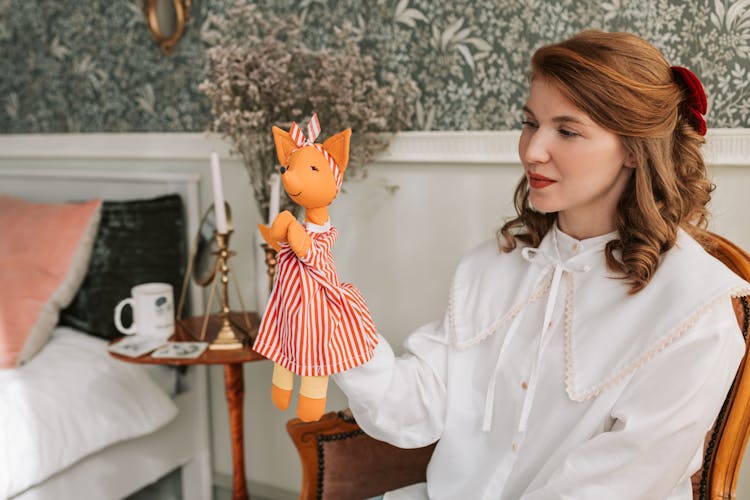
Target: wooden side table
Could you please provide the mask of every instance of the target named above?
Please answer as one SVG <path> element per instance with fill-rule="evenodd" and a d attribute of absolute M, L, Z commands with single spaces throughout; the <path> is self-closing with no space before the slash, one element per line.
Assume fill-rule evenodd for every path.
<path fill-rule="evenodd" d="M 242 500 L 249 499 L 245 475 L 243 432 L 243 402 L 244 398 L 243 363 L 267 359 L 251 349 L 260 320 L 256 313 L 249 313 L 251 331 L 247 332 L 243 313 L 232 312 L 229 317 L 233 325 L 246 335 L 243 348 L 234 350 L 207 350 L 196 359 L 183 359 L 153 358 L 149 353 L 136 358 L 129 357 L 109 352 L 113 357 L 126 362 L 145 364 L 190 365 L 209 365 L 220 364 L 224 365 L 225 390 L 227 399 L 232 446 L 233 466 L 233 500 Z M 169 339 L 175 341 L 198 341 L 193 332 L 200 332 L 204 316 L 197 316 L 180 320 L 176 325 L 175 334 Z M 209 318 L 205 341 L 211 342 L 221 327 L 221 318 L 219 314 L 212 314 Z"/>

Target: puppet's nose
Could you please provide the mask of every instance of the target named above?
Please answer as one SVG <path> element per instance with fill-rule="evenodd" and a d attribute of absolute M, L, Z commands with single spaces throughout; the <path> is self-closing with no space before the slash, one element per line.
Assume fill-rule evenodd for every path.
<path fill-rule="evenodd" d="M 287 167 L 280 167 L 280 173 L 283 174 L 285 173 L 287 169 L 285 168 Z"/>

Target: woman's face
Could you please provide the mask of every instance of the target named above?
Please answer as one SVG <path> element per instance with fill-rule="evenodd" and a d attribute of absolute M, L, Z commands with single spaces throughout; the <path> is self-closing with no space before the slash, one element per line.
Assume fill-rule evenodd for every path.
<path fill-rule="evenodd" d="M 519 153 L 530 189 L 529 200 L 536 210 L 546 213 L 558 212 L 558 224 L 565 233 L 580 239 L 599 235 L 613 231 L 617 204 L 632 172 L 632 168 L 626 167 L 627 157 L 619 137 L 594 122 L 588 115 L 573 104 L 558 90 L 545 79 L 537 77 L 532 80 L 528 100 L 524 107 L 525 115 L 519 146 Z"/>

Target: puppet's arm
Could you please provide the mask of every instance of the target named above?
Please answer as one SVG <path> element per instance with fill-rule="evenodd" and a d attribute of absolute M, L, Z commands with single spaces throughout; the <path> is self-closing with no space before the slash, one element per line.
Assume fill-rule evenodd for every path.
<path fill-rule="evenodd" d="M 312 242 L 310 237 L 307 233 L 302 225 L 295 219 L 293 222 L 289 224 L 286 237 L 290 246 L 297 256 L 298 258 L 302 258 L 306 256 L 311 247 Z"/>
<path fill-rule="evenodd" d="M 290 211 L 286 210 L 277 215 L 270 227 L 260 224 L 258 225 L 261 235 L 269 245 L 278 251 L 281 243 L 288 243 L 297 256 L 301 258 L 305 256 L 309 250 L 311 245 L 311 240 L 304 228 L 296 219 Z"/>

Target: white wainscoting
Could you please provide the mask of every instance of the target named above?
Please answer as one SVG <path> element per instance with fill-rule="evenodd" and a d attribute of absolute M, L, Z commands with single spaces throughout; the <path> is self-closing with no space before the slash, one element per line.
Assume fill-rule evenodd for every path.
<path fill-rule="evenodd" d="M 413 132 L 396 134 L 390 148 L 370 167 L 367 179 L 344 183 L 344 190 L 331 208 L 332 220 L 341 232 L 335 250 L 340 277 L 356 284 L 367 300 L 379 329 L 397 350 L 412 329 L 440 317 L 447 302 L 446 292 L 455 265 L 462 253 L 494 235 L 503 218 L 512 214 L 511 196 L 521 173 L 516 151 L 518 131 L 502 132 Z M 221 154 L 225 196 L 233 208 L 235 233 L 232 242 L 239 254 L 234 265 L 248 304 L 254 304 L 253 231 L 259 220 L 243 164 L 229 155 L 229 146 L 215 136 L 199 134 L 73 134 L 0 136 L 0 169 L 104 169 L 112 171 L 197 172 L 202 178 L 199 190 L 201 212 L 212 202 L 208 158 L 212 148 Z M 297 455 L 286 434 L 285 422 L 294 416 L 294 407 L 282 414 L 271 405 L 268 396 L 272 365 L 263 362 L 246 365 L 245 435 L 247 475 L 251 481 L 290 491 L 298 491 L 301 478 Z M 717 189 L 711 206 L 715 215 L 710 227 L 750 249 L 750 225 L 746 222 L 750 207 L 750 129 L 711 129 L 705 153 Z M 221 475 L 231 474 L 231 451 L 221 368 L 211 369 L 211 403 L 214 470 Z M 346 407 L 344 396 L 333 386 L 329 392 L 329 410 Z M 750 500 L 750 479 L 740 482 L 739 498 Z"/>

